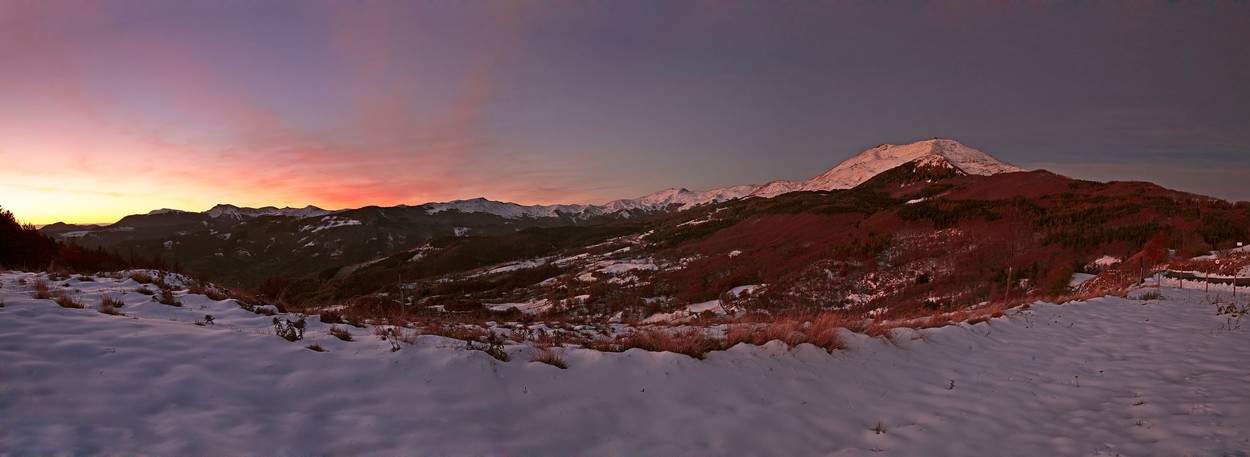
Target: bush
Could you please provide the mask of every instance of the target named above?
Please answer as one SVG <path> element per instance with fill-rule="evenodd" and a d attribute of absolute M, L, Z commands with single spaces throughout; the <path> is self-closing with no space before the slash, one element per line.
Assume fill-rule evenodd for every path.
<path fill-rule="evenodd" d="M 375 328 L 374 333 L 381 339 L 390 343 L 392 352 L 397 351 L 401 349 L 400 342 L 411 344 L 415 343 L 415 334 L 404 332 L 395 327 L 388 327 L 380 326 Z"/>
<path fill-rule="evenodd" d="M 281 337 L 291 342 L 294 342 L 302 339 L 304 335 L 305 321 L 302 317 L 294 321 L 287 319 L 281 319 L 274 316 L 272 323 L 276 335 Z"/>
<path fill-rule="evenodd" d="M 467 341 L 467 348 L 471 350 L 479 350 L 488 354 L 499 361 L 506 362 L 510 359 L 503 347 L 504 340 L 491 330 L 486 337 L 477 342 L 470 340 Z"/>

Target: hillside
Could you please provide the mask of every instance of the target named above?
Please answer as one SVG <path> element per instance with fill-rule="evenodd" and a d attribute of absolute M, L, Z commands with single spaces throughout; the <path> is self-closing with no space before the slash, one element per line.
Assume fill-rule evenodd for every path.
<path fill-rule="evenodd" d="M 941 166 L 904 164 L 849 190 L 792 193 L 769 199 L 739 200 L 641 220 L 620 220 L 592 226 L 533 228 L 502 236 L 439 237 L 417 248 L 362 266 L 346 275 L 297 278 L 271 284 L 267 297 L 294 309 L 347 304 L 349 314 L 404 319 L 455 319 L 475 321 L 524 314 L 536 319 L 572 319 L 586 322 L 715 319 L 764 313 L 806 313 L 834 311 L 853 319 L 865 316 L 909 318 L 978 307 L 985 303 L 1072 294 L 1068 284 L 1075 273 L 1098 273 L 1094 260 L 1103 257 L 1128 258 L 1145 251 L 1152 265 L 1166 260 L 1166 247 L 1184 256 L 1231 245 L 1246 236 L 1244 227 L 1250 226 L 1250 207 L 1136 183 L 1098 183 L 1074 180 L 1042 171 L 985 176 L 961 174 Z"/>

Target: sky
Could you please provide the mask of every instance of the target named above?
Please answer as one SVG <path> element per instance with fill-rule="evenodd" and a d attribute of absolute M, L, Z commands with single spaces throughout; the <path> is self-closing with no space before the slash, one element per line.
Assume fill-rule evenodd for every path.
<path fill-rule="evenodd" d="M 1142 180 L 1232 200 L 1250 199 L 1250 2 L 969 2 L 497 1 L 36 1 L 0 0 L 0 204 L 28 223 L 105 222 L 159 208 L 203 210 L 216 204 L 339 207 L 406 204 L 480 197 L 531 204 L 604 202 L 673 187 L 699 188 L 812 177 L 864 148 L 936 137 L 954 138 L 1017 165 L 1096 180 Z"/>

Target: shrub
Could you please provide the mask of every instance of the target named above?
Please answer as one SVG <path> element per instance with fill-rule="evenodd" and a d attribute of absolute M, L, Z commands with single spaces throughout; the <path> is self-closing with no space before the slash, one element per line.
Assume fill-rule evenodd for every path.
<path fill-rule="evenodd" d="M 55 301 L 60 307 L 67 308 L 80 309 L 85 308 L 85 306 L 67 293 L 63 291 L 56 296 Z"/>
<path fill-rule="evenodd" d="M 141 284 L 151 284 L 155 282 L 154 278 L 149 274 L 145 272 L 135 272 L 130 275 L 129 278 L 132 279 Z"/>
<path fill-rule="evenodd" d="M 336 326 L 332 326 L 329 331 L 330 335 L 331 335 L 343 341 L 347 341 L 348 342 L 353 341 L 353 337 L 351 333 L 347 329 Z"/>
<path fill-rule="evenodd" d="M 1137 299 L 1146 301 L 1153 300 L 1159 300 L 1163 297 L 1159 290 L 1149 290 L 1138 295 Z"/>
<path fill-rule="evenodd" d="M 141 287 L 137 289 L 136 288 L 135 292 L 145 295 L 149 295 L 150 296 L 155 294 L 156 293 L 152 290 L 146 287 Z"/>
<path fill-rule="evenodd" d="M 325 352 L 326 350 L 318 344 L 317 345 L 316 343 L 305 346 L 306 348 L 316 352 Z"/>
<path fill-rule="evenodd" d="M 102 299 L 99 308 L 100 313 L 111 315 L 124 315 L 116 309 L 123 307 L 125 303 L 120 300 L 107 296 Z"/>
<path fill-rule="evenodd" d="M 481 341 L 467 340 L 467 348 L 471 350 L 479 350 L 484 352 L 496 359 L 503 362 L 509 361 L 509 356 L 503 348 L 504 340 L 491 330 L 486 337 L 481 339 Z"/>
<path fill-rule="evenodd" d="M 543 363 L 557 367 L 561 369 L 567 369 L 568 367 L 566 362 L 560 354 L 547 347 L 538 347 L 536 352 L 530 360 L 532 362 L 538 362 Z"/>
<path fill-rule="evenodd" d="M 304 335 L 305 321 L 302 317 L 294 321 L 287 319 L 281 319 L 274 316 L 272 323 L 276 335 L 281 337 L 291 342 L 294 342 L 302 339 Z"/>
<path fill-rule="evenodd" d="M 415 333 L 405 332 L 398 328 L 394 327 L 388 327 L 380 326 L 375 328 L 374 333 L 381 339 L 389 342 L 392 346 L 392 352 L 398 351 L 401 347 L 399 343 L 402 342 L 409 344 L 415 343 Z"/>

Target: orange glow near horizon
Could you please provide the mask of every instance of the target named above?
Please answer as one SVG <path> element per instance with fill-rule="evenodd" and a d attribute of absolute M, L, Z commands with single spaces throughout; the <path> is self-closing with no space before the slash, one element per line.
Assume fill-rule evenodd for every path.
<path fill-rule="evenodd" d="M 122 5 L 99 4 L 92 7 L 32 4 L 0 14 L 6 38 L 0 45 L 6 71 L 0 78 L 0 96 L 8 107 L 0 112 L 0 205 L 26 223 L 104 223 L 162 208 L 201 211 L 223 202 L 240 206 L 317 206 L 330 209 L 419 203 L 480 197 L 530 204 L 602 200 L 611 190 L 595 189 L 570 169 L 552 172 L 543 163 L 550 148 L 534 153 L 524 145 L 501 146 L 482 124 L 501 63 L 511 55 L 520 10 L 512 6 L 489 8 L 481 44 L 462 61 L 422 70 L 463 72 L 432 96 L 413 69 L 399 66 L 392 43 L 402 41 L 390 12 L 383 8 L 366 9 L 323 6 L 328 29 L 311 32 L 325 39 L 324 48 L 307 49 L 338 73 L 323 82 L 336 88 L 332 94 L 290 90 L 290 80 L 266 73 L 245 75 L 212 59 L 229 57 L 260 62 L 287 55 L 280 50 L 236 48 L 216 41 L 169 33 L 158 25 L 144 28 L 118 27 L 125 19 Z M 302 71 L 307 62 L 288 62 L 293 71 Z M 313 70 L 297 76 L 328 74 Z"/>

